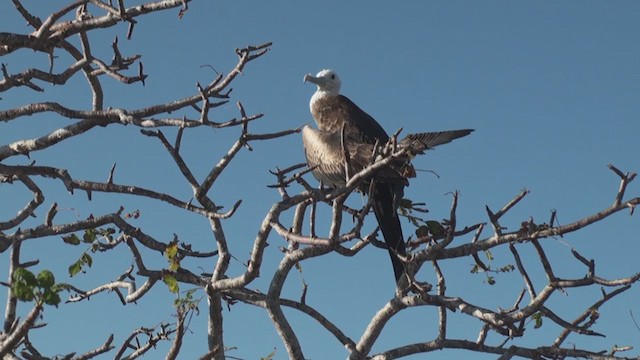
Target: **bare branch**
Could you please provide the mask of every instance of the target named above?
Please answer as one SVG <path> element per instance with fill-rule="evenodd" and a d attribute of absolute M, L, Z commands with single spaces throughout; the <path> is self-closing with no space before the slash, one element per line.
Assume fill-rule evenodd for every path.
<path fill-rule="evenodd" d="M 607 294 L 603 292 L 603 297 L 592 305 L 572 322 L 572 326 L 577 326 L 588 318 L 592 319 L 584 326 L 588 328 L 595 322 L 595 320 L 599 317 L 596 315 L 599 308 L 608 301 L 614 297 L 630 289 L 631 287 L 630 285 L 626 285 L 611 292 Z M 555 347 L 559 347 L 573 330 L 570 328 L 564 328 L 561 333 L 554 341 L 553 346 Z"/>
<path fill-rule="evenodd" d="M 113 334 L 111 334 L 103 345 L 95 349 L 73 358 L 75 360 L 86 360 L 91 359 L 109 351 L 113 349 L 115 347 L 112 345 L 114 338 Z"/>
<path fill-rule="evenodd" d="M 169 350 L 165 359 L 168 360 L 175 360 L 177 357 L 181 348 L 185 331 L 185 319 L 186 313 L 182 310 L 178 309 L 176 313 L 177 318 L 177 322 L 175 332 L 174 339 Z"/>
<path fill-rule="evenodd" d="M 439 316 L 438 335 L 438 339 L 446 339 L 447 319 L 446 309 L 445 306 L 439 306 L 438 311 Z M 445 295 L 446 287 L 445 282 L 445 278 L 437 262 L 433 260 L 433 266 L 436 273 L 437 279 L 437 295 L 444 297 Z"/>
<path fill-rule="evenodd" d="M 616 207 L 620 205 L 624 196 L 628 183 L 634 180 L 637 174 L 635 173 L 628 173 L 624 174 L 618 169 L 609 163 L 608 167 L 621 178 L 620 186 L 614 202 L 613 206 Z"/>
<path fill-rule="evenodd" d="M 42 192 L 38 186 L 28 177 L 24 175 L 18 175 L 17 179 L 25 185 L 34 195 L 34 199 L 30 200 L 24 208 L 20 210 L 14 218 L 6 222 L 0 222 L 0 231 L 9 229 L 15 227 L 21 223 L 30 216 L 35 216 L 34 213 L 35 209 L 44 202 L 44 197 Z"/>
<path fill-rule="evenodd" d="M 36 304 L 32 309 L 26 316 L 23 322 L 17 326 L 14 330 L 10 332 L 2 342 L 2 346 L 0 348 L 0 357 L 4 358 L 4 356 L 8 354 L 9 351 L 15 348 L 19 341 L 20 341 L 26 336 L 28 331 L 34 326 L 35 322 L 40 315 L 42 311 L 42 304 Z"/>
<path fill-rule="evenodd" d="M 513 255 L 516 262 L 517 267 L 522 276 L 531 299 L 535 299 L 537 295 L 532 282 L 529 276 L 524 267 L 521 259 L 513 243 L 509 243 L 509 248 Z"/>
<path fill-rule="evenodd" d="M 9 290 L 7 293 L 7 301 L 5 309 L 5 316 L 3 330 L 5 334 L 9 334 L 16 323 L 16 313 L 18 298 Z M 14 271 L 21 266 L 20 261 L 20 255 L 21 245 L 19 242 L 15 242 L 12 247 L 10 257 L 10 262 L 8 272 L 8 283 L 11 284 L 12 282 Z"/>

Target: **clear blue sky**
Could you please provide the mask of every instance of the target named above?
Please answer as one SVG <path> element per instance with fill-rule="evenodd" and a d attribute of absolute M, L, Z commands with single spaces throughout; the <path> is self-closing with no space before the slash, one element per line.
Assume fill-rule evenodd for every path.
<path fill-rule="evenodd" d="M 250 128 L 255 133 L 295 128 L 312 120 L 307 105 L 314 88 L 302 82 L 303 75 L 331 67 L 341 75 L 344 93 L 374 117 L 391 133 L 402 126 L 406 133 L 472 127 L 477 132 L 416 160 L 416 167 L 438 172 L 439 179 L 426 171 L 413 181 L 406 195 L 428 204 L 430 220 L 447 218 L 451 191 L 460 189 L 459 225 L 486 221 L 485 204 L 496 210 L 525 187 L 532 191 L 502 222 L 512 231 L 531 216 L 538 222 L 548 221 L 550 209 L 557 209 L 560 223 L 568 223 L 611 205 L 619 180 L 605 165 L 611 163 L 626 171 L 639 171 L 640 93 L 640 3 L 630 1 L 608 2 L 505 1 L 387 2 L 332 2 L 194 1 L 182 21 L 175 10 L 140 18 L 131 41 L 125 40 L 126 24 L 92 34 L 93 51 L 109 61 L 111 40 L 117 33 L 123 54 L 142 53 L 148 84 L 127 86 L 104 78 L 105 104 L 130 110 L 194 94 L 196 81 L 207 83 L 214 75 L 206 63 L 225 73 L 237 62 L 233 48 L 273 41 L 272 51 L 251 64 L 234 84 L 233 102 L 213 114 L 221 121 L 238 115 L 234 102 L 240 100 L 248 112 L 266 114 Z M 102 128 L 31 156 L 39 164 L 69 168 L 74 177 L 104 182 L 112 163 L 117 161 L 116 182 L 144 186 L 188 199 L 192 193 L 159 141 L 142 136 L 135 127 Z M 393 278 L 386 251 L 369 248 L 353 258 L 331 255 L 303 263 L 303 275 L 310 288 L 306 300 L 357 341 L 372 315 L 393 296 Z M 31 339 L 50 355 L 92 349 L 114 332 L 118 344 L 133 328 L 169 321 L 173 298 L 162 284 L 137 304 L 122 306 L 114 294 L 102 294 L 80 304 L 62 305 L 44 312 L 48 328 L 32 331 Z M 238 199 L 245 200 L 239 212 L 224 225 L 234 257 L 245 261 L 260 222 L 278 194 L 264 186 L 276 180 L 267 171 L 304 161 L 299 135 L 281 139 L 253 144 L 254 152 L 243 151 L 210 193 L 217 203 L 229 207 Z M 60 223 L 116 210 L 120 205 L 143 212 L 136 224 L 160 240 L 170 241 L 174 232 L 200 250 L 211 250 L 213 242 L 207 222 L 190 214 L 140 198 L 97 194 L 87 205 L 85 194 L 67 195 L 59 182 L 38 178 L 47 198 L 30 227 L 40 223 L 53 200 L 62 210 L 56 219 Z M 559 277 L 580 277 L 587 271 L 571 257 L 570 246 L 596 261 L 598 274 L 609 277 L 628 276 L 639 271 L 638 218 L 621 213 L 581 232 L 543 242 Z M 65 268 L 85 250 L 61 245 L 59 237 L 30 242 L 23 251 L 23 260 L 41 259 L 39 268 L 55 269 L 58 279 L 87 289 L 119 276 L 130 264 L 126 249 L 94 256 L 95 265 L 87 274 L 69 279 Z M 238 348 L 227 354 L 254 360 L 275 350 L 279 360 L 287 355 L 264 310 L 240 304 L 225 312 L 226 345 Z M 517 272 L 500 276 L 496 286 L 485 285 L 483 275 L 471 275 L 472 258 L 443 263 L 449 294 L 492 309 L 511 307 L 523 284 Z M 629 317 L 630 310 L 640 319 L 637 288 L 605 305 L 594 330 L 610 335 L 605 339 L 573 336 L 564 344 L 604 351 L 615 344 L 639 346 L 640 333 Z M 199 129 L 185 132 L 183 153 L 201 180 L 234 140 L 239 131 Z M 436 309 L 424 308 L 404 311 L 387 326 L 374 351 L 436 337 L 437 321 Z M 0 110 L 36 101 L 58 101 L 71 108 L 88 109 L 91 97 L 81 76 L 62 87 L 45 86 L 43 95 L 26 89 L 1 94 Z M 346 350 L 316 323 L 287 310 L 309 360 L 346 358 Z M 0 125 L 0 144 L 38 136 L 69 123 L 67 119 L 45 114 Z M 570 321 L 599 297 L 599 288 L 555 294 L 549 306 Z M 180 359 L 194 359 L 206 351 L 205 313 L 193 319 Z M 0 190 L 0 217 L 7 220 L 31 198 L 19 185 L 1 185 Z M 285 242 L 274 234 L 270 239 L 261 276 L 251 287 L 265 292 Z M 0 60 L 15 74 L 32 65 L 47 69 L 47 57 L 22 50 Z M 525 346 L 548 345 L 560 330 L 548 320 L 540 330 L 529 325 L 525 338 L 512 342 Z M 449 336 L 476 339 L 481 324 L 453 313 Z M 8 1 L 0 3 L 0 31 L 29 31 Z M 544 275 L 530 246 L 519 247 L 539 289 L 544 285 Z M 302 286 L 293 272 L 284 290 L 287 297 L 298 299 Z M 53 2 L 25 1 L 25 6 L 45 18 Z M 495 358 L 460 352 L 437 352 L 430 358 Z M 508 251 L 494 251 L 494 267 L 514 263 Z M 0 254 L 0 278 L 6 278 L 7 253 Z M 162 267 L 165 260 L 147 250 L 151 265 Z M 239 262 L 233 263 L 230 276 L 244 271 Z M 432 270 L 425 265 L 422 277 L 433 282 Z M 638 197 L 640 186 L 634 182 L 627 192 Z M 54 69 L 60 72 L 68 59 L 60 58 Z M 30 163 L 28 158 L 14 158 L 9 163 Z M 493 335 L 487 341 L 494 346 L 501 340 Z M 167 344 L 146 358 L 157 358 Z M 211 270 L 210 261 L 194 264 Z M 458 244 L 472 240 L 469 236 L 458 239 Z"/>

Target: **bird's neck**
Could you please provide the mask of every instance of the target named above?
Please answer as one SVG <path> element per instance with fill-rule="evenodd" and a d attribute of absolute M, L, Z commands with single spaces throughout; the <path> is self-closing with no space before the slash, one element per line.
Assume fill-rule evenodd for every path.
<path fill-rule="evenodd" d="M 316 121 L 317 124 L 320 125 L 322 115 L 324 112 L 326 106 L 326 102 L 332 98 L 336 97 L 338 94 L 324 90 L 318 89 L 312 96 L 309 103 L 310 111 Z"/>
<path fill-rule="evenodd" d="M 344 116 L 343 111 L 340 111 L 342 101 L 338 92 L 318 91 L 312 96 L 310 103 L 310 109 L 317 126 L 320 130 L 332 133 L 336 132 L 340 132 L 343 126 L 348 119 Z M 352 131 L 352 124 L 347 123 L 348 127 L 347 131 Z"/>
<path fill-rule="evenodd" d="M 312 113 L 313 111 L 313 107 L 318 101 L 337 96 L 338 94 L 336 93 L 324 90 L 318 89 L 312 96 L 310 102 L 310 106 Z"/>

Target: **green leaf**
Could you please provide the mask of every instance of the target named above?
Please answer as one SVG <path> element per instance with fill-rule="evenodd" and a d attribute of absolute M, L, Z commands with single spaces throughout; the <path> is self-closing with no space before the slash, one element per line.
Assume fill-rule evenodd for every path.
<path fill-rule="evenodd" d="M 538 313 L 532 315 L 532 318 L 535 322 L 534 328 L 536 329 L 540 328 L 543 324 L 543 316 L 542 314 L 538 312 Z"/>
<path fill-rule="evenodd" d="M 514 270 L 516 270 L 515 269 L 514 265 L 510 264 L 508 265 L 506 265 L 501 268 L 500 269 L 501 272 L 510 272 Z"/>
<path fill-rule="evenodd" d="M 185 294 L 184 298 L 188 300 L 192 300 L 193 299 L 193 295 L 197 290 L 198 292 L 199 288 L 194 288 L 185 292 Z"/>
<path fill-rule="evenodd" d="M 37 286 L 37 282 L 36 278 L 34 274 L 28 270 L 24 268 L 17 268 L 13 273 L 12 277 L 14 282 L 20 282 L 28 286 L 33 287 Z"/>
<path fill-rule="evenodd" d="M 436 221 L 430 220 L 426 222 L 426 223 L 430 233 L 434 236 L 437 237 L 441 237 L 445 236 L 446 231 L 444 227 L 438 222 Z"/>
<path fill-rule="evenodd" d="M 487 283 L 490 285 L 494 285 L 496 282 L 494 277 L 492 276 L 488 276 L 487 279 Z"/>
<path fill-rule="evenodd" d="M 38 274 L 37 278 L 38 286 L 46 290 L 51 288 L 55 283 L 55 278 L 52 272 L 48 270 L 43 270 Z"/>
<path fill-rule="evenodd" d="M 23 268 L 18 268 L 14 270 L 12 275 L 11 290 L 12 295 L 16 297 L 19 301 L 33 301 L 35 296 L 34 293 L 38 282 L 34 274 L 28 270 Z"/>
<path fill-rule="evenodd" d="M 193 294 L 200 289 L 194 288 L 187 291 L 183 292 L 184 296 L 178 296 L 174 301 L 174 307 L 184 310 L 193 310 L 199 313 L 198 306 L 201 299 L 195 300 L 194 301 Z"/>
<path fill-rule="evenodd" d="M 169 271 L 176 272 L 180 267 L 180 258 L 176 255 L 178 255 L 178 242 L 175 240 L 168 244 L 164 251 L 164 255 L 169 261 Z"/>
<path fill-rule="evenodd" d="M 81 261 L 89 267 L 91 267 L 93 262 L 92 258 L 89 254 L 85 252 L 81 257 Z"/>
<path fill-rule="evenodd" d="M 50 290 L 46 290 L 43 295 L 43 299 L 42 299 L 45 304 L 50 305 L 57 306 L 61 301 L 61 299 L 57 292 Z"/>
<path fill-rule="evenodd" d="M 65 283 L 56 283 L 51 287 L 51 291 L 58 293 L 64 291 L 70 291 L 75 288 L 69 284 Z"/>
<path fill-rule="evenodd" d="M 91 243 L 95 241 L 96 239 L 96 230 L 94 229 L 86 229 L 83 236 L 83 241 L 86 243 Z"/>
<path fill-rule="evenodd" d="M 63 236 L 62 238 L 65 243 L 73 245 L 79 245 L 81 242 L 80 238 L 75 234 L 69 234 L 71 235 Z"/>
<path fill-rule="evenodd" d="M 69 265 L 68 271 L 70 276 L 72 277 L 79 273 L 82 269 L 82 264 L 81 260 L 78 260 L 70 266 Z"/>
<path fill-rule="evenodd" d="M 163 281 L 168 287 L 170 292 L 173 293 L 178 293 L 179 289 L 179 285 L 176 278 L 172 275 L 171 274 L 167 274 L 163 277 Z"/>
<path fill-rule="evenodd" d="M 473 273 L 474 274 L 479 272 L 480 267 L 476 264 L 477 265 L 474 265 L 470 272 L 471 273 Z"/>
<path fill-rule="evenodd" d="M 113 236 L 111 235 L 115 234 L 116 230 L 113 228 L 107 227 L 109 228 L 103 228 L 95 229 L 97 235 L 99 235 L 107 239 L 107 241 L 112 242 L 113 240 Z"/>
<path fill-rule="evenodd" d="M 188 303 L 193 302 L 193 294 L 199 289 L 197 288 L 193 288 L 183 293 L 184 295 L 179 297 L 174 301 L 174 305 L 178 306 L 179 305 L 183 305 Z"/>
<path fill-rule="evenodd" d="M 44 303 L 49 305 L 53 305 L 57 306 L 60 302 L 59 292 L 69 287 L 69 285 L 63 284 L 56 284 L 54 274 L 48 270 L 43 270 L 36 276 L 28 270 L 21 268 L 17 268 L 12 275 L 11 294 L 19 300 L 28 302 L 36 300 L 40 304 Z"/>
<path fill-rule="evenodd" d="M 115 234 L 115 229 L 113 228 L 107 227 L 109 228 L 98 229 L 97 231 L 100 235 L 105 236 L 109 236 Z"/>
<path fill-rule="evenodd" d="M 23 283 L 12 283 L 11 288 L 11 294 L 21 301 L 28 302 L 33 301 L 34 297 L 34 288 L 28 286 Z"/>
<path fill-rule="evenodd" d="M 71 277 L 75 276 L 75 275 L 84 270 L 83 269 L 84 265 L 86 265 L 91 268 L 93 261 L 93 260 L 91 256 L 86 252 L 84 252 L 81 256 L 76 262 L 69 266 L 68 272 Z"/>
<path fill-rule="evenodd" d="M 176 272 L 180 267 L 180 262 L 178 261 L 179 260 L 175 258 L 171 260 L 169 264 L 169 270 L 172 272 Z"/>
<path fill-rule="evenodd" d="M 416 236 L 422 238 L 420 237 L 424 237 L 428 236 L 429 232 L 429 227 L 424 225 L 420 226 L 415 230 L 415 232 Z"/>
<path fill-rule="evenodd" d="M 164 254 L 167 259 L 171 260 L 176 257 L 176 256 L 178 252 L 178 246 L 177 242 L 171 242 L 165 249 Z"/>
<path fill-rule="evenodd" d="M 494 259 L 492 254 L 490 250 L 486 250 L 484 251 L 485 255 L 489 261 L 492 261 Z"/>

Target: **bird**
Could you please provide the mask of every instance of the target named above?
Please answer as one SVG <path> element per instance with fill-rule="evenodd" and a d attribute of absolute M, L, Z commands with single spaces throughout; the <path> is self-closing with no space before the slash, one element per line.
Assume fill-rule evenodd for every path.
<path fill-rule="evenodd" d="M 316 84 L 316 90 L 309 102 L 310 111 L 317 126 L 317 130 L 306 124 L 302 130 L 302 139 L 308 166 L 312 169 L 312 175 L 324 185 L 335 188 L 346 184 L 347 177 L 360 171 L 372 162 L 376 146 L 385 145 L 391 138 L 377 121 L 340 92 L 342 82 L 337 73 L 329 69 L 323 69 L 315 75 L 307 74 L 302 81 Z M 437 146 L 470 134 L 472 129 L 409 134 L 397 143 L 397 148 L 404 151 L 402 155 L 372 175 L 373 187 L 369 194 L 372 198 L 372 207 L 390 256 L 396 282 L 397 284 L 405 273 L 405 267 L 400 258 L 406 256 L 406 246 L 398 213 L 398 205 L 404 194 L 404 187 L 408 185 L 408 178 L 415 177 L 416 173 L 410 161 L 413 157 Z M 348 174 L 345 165 L 347 159 L 353 173 Z M 361 190 L 368 189 L 368 182 L 362 186 Z"/>

